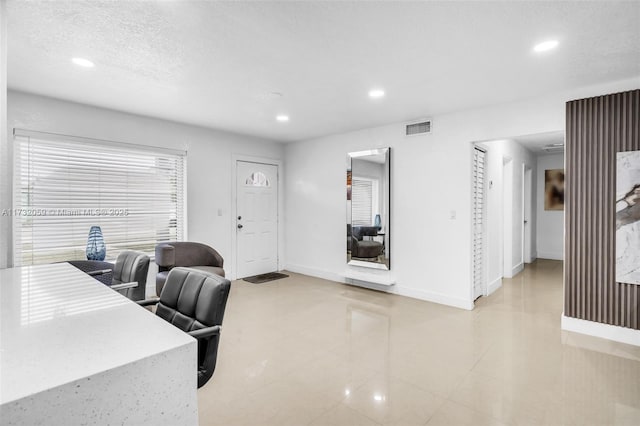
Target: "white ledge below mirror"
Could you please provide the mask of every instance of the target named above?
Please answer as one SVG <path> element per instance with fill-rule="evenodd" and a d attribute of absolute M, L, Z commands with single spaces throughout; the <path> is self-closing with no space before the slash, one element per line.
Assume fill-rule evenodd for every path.
<path fill-rule="evenodd" d="M 369 287 L 367 284 L 373 284 L 380 286 L 390 287 L 396 284 L 395 276 L 388 271 L 381 271 L 379 272 L 371 270 L 365 271 L 361 271 L 354 269 L 348 269 L 343 273 L 347 284 L 359 285 Z M 376 289 L 376 287 L 370 287 Z"/>

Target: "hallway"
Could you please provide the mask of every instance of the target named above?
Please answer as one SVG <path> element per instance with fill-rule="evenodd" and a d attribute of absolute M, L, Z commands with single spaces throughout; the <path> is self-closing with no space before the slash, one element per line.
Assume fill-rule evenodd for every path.
<path fill-rule="evenodd" d="M 496 413 L 519 410 L 535 424 L 576 424 L 587 425 L 640 424 L 640 348 L 560 330 L 560 320 L 563 308 L 562 276 L 563 262 L 540 259 L 526 266 L 524 271 L 511 279 L 505 279 L 501 288 L 489 297 L 478 300 L 477 307 L 481 309 L 481 315 L 489 315 L 497 321 L 494 343 L 472 370 L 472 374 L 483 375 L 492 379 L 471 381 L 473 392 L 488 395 L 472 400 L 475 406 Z M 506 417 L 518 425 L 524 421 L 519 415 Z"/>

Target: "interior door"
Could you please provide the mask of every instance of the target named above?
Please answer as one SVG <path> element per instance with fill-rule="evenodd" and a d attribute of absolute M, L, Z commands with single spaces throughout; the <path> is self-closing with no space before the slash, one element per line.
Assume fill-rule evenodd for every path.
<path fill-rule="evenodd" d="M 274 165 L 242 161 L 237 161 L 236 174 L 237 195 L 236 204 L 236 223 L 237 243 L 236 264 L 237 278 L 239 278 L 277 271 L 278 265 L 278 166 Z"/>

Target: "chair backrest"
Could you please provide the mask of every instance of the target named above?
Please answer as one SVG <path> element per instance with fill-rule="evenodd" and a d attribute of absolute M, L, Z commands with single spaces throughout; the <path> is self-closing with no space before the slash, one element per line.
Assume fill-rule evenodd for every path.
<path fill-rule="evenodd" d="M 364 236 L 377 236 L 379 231 L 378 227 L 372 226 L 358 226 L 353 228 L 353 234 L 358 240 L 362 240 L 363 235 Z"/>
<path fill-rule="evenodd" d="M 175 266 L 181 266 L 185 267 L 194 266 L 214 266 L 222 268 L 224 263 L 222 256 L 216 250 L 209 246 L 201 243 L 191 242 L 170 242 L 168 243 L 162 243 L 157 245 L 155 250 L 156 254 L 156 263 L 161 267 L 167 267 L 170 269 Z"/>
<path fill-rule="evenodd" d="M 133 282 L 138 282 L 138 287 L 118 290 L 123 294 L 132 300 L 144 300 L 147 276 L 149 267 L 150 259 L 147 255 L 139 252 L 126 250 L 119 254 L 114 265 L 113 271 L 112 284 L 117 284 Z"/>
<path fill-rule="evenodd" d="M 156 314 L 186 332 L 190 332 L 213 326 L 221 326 L 230 289 L 230 281 L 217 275 L 198 270 L 181 267 L 176 267 L 170 271 L 157 304 Z M 198 387 L 204 385 L 212 375 L 215 370 L 219 340 L 219 334 L 212 336 L 198 339 Z"/>

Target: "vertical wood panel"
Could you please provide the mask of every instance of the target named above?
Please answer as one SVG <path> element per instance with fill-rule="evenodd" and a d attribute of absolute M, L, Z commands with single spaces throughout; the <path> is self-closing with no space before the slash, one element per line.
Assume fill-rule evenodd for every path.
<path fill-rule="evenodd" d="M 615 282 L 615 209 L 616 153 L 623 151 L 640 150 L 640 89 L 626 92 L 568 102 L 566 107 L 565 206 L 565 315 L 576 318 L 632 328 L 640 330 L 640 285 L 620 283 Z"/>

